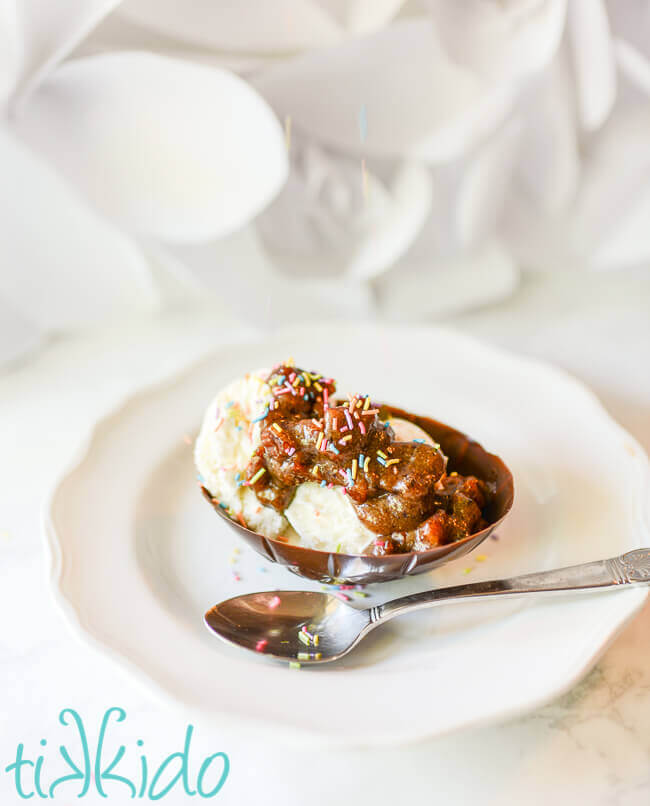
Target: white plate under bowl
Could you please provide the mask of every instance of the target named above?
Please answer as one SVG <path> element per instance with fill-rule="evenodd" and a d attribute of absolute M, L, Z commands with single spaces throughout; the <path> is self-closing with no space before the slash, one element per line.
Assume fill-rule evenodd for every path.
<path fill-rule="evenodd" d="M 367 588 L 367 598 L 354 596 L 354 604 L 363 606 L 424 588 L 498 577 L 598 559 L 650 544 L 647 506 L 648 462 L 640 446 L 609 417 L 591 393 L 572 378 L 539 363 L 518 358 L 445 329 L 346 327 L 338 325 L 289 330 L 260 342 L 226 347 L 164 384 L 137 394 L 95 428 L 81 460 L 59 480 L 46 509 L 45 521 L 51 560 L 51 580 L 59 602 L 79 633 L 136 673 L 154 692 L 165 693 L 206 717 L 271 728 L 276 734 L 332 743 L 396 744 L 519 713 L 551 699 L 571 686 L 590 668 L 613 635 L 642 606 L 646 593 L 638 589 L 569 597 L 447 606 L 395 620 L 370 637 L 341 663 L 297 671 L 223 644 L 205 629 L 201 616 L 210 605 L 239 593 L 276 588 L 320 588 L 242 547 L 199 494 L 191 449 L 205 407 L 219 387 L 247 371 L 294 356 L 297 363 L 335 376 L 341 391 L 358 391 L 443 421 L 463 430 L 503 457 L 515 476 L 515 505 L 504 525 L 473 554 L 427 574 Z"/>

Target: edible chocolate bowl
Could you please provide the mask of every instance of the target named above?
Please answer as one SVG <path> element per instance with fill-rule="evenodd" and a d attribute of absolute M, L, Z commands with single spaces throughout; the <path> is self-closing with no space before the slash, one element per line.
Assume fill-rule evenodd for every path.
<path fill-rule="evenodd" d="M 206 487 L 201 487 L 203 494 L 218 515 L 254 549 L 267 559 L 285 566 L 298 575 L 325 583 L 364 584 L 393 580 L 406 575 L 422 573 L 465 555 L 476 548 L 499 526 L 511 509 L 514 497 L 514 484 L 511 472 L 499 457 L 486 451 L 480 444 L 452 427 L 430 418 L 415 415 L 392 406 L 383 406 L 392 415 L 414 423 L 425 431 L 437 442 L 448 459 L 448 468 L 463 475 L 472 475 L 494 484 L 494 494 L 484 514 L 489 523 L 487 527 L 460 540 L 418 552 L 388 554 L 381 556 L 365 554 L 349 554 L 311 549 L 270 538 L 249 529 L 229 517 L 212 497 Z"/>

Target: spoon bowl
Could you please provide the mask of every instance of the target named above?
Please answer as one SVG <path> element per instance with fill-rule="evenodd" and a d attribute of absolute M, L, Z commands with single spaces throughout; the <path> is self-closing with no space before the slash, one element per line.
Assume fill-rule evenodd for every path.
<path fill-rule="evenodd" d="M 207 626 L 227 643 L 283 660 L 291 659 L 301 662 L 320 663 L 334 660 L 350 651 L 371 626 L 370 610 L 357 610 L 347 606 L 333 596 L 321 592 L 282 591 L 256 593 L 235 597 L 216 605 L 206 613 L 204 619 Z"/>

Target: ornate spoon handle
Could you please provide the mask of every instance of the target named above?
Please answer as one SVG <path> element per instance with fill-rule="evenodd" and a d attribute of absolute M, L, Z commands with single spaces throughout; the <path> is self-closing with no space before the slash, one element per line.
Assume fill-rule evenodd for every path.
<path fill-rule="evenodd" d="M 383 621 L 413 610 L 424 608 L 452 600 L 468 600 L 480 597 L 509 596 L 533 593 L 595 591 L 625 585 L 635 585 L 650 584 L 650 549 L 643 548 L 612 558 L 544 572 L 528 574 L 507 579 L 487 581 L 432 590 L 410 595 L 393 600 L 382 605 L 370 608 L 371 622 Z"/>

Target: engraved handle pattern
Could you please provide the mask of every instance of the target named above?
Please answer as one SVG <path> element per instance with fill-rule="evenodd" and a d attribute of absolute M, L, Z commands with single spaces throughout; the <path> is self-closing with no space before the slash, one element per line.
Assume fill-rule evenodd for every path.
<path fill-rule="evenodd" d="M 628 552 L 615 560 L 618 566 L 618 570 L 624 582 L 641 582 L 650 581 L 650 549 L 639 549 L 637 550 Z"/>

